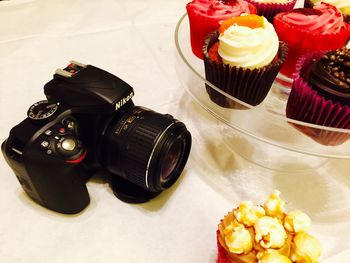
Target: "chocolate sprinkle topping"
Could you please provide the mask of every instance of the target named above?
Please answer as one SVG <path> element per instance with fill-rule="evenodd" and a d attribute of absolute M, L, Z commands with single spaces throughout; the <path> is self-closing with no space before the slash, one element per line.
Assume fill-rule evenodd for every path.
<path fill-rule="evenodd" d="M 350 105 L 350 49 L 342 48 L 337 50 L 328 52 L 320 58 L 313 63 L 309 71 L 306 69 L 308 81 L 311 86 L 327 99 L 331 99 L 335 102 L 339 102 L 344 105 Z"/>

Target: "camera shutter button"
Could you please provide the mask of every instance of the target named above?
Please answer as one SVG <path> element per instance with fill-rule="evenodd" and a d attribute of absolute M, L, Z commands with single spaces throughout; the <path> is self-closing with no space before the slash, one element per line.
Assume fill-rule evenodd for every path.
<path fill-rule="evenodd" d="M 65 139 L 61 142 L 61 145 L 62 149 L 66 150 L 67 151 L 72 151 L 76 148 L 77 144 L 76 140 L 69 138 Z"/>

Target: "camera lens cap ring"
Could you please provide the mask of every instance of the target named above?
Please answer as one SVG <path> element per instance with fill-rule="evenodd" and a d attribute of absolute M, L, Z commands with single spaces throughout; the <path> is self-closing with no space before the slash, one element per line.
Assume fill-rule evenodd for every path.
<path fill-rule="evenodd" d="M 144 203 L 152 199 L 160 194 L 162 192 L 152 192 L 142 188 L 118 176 L 114 176 L 112 175 L 111 181 L 111 185 L 115 196 L 119 199 L 124 202 L 136 204 L 140 203 Z"/>

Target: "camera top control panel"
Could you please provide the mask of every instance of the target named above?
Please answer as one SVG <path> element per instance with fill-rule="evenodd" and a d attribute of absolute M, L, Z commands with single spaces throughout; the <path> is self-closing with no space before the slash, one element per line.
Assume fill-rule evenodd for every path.
<path fill-rule="evenodd" d="M 133 88 L 128 84 L 113 74 L 91 65 L 86 65 L 72 60 L 69 65 L 63 69 L 57 69 L 54 75 L 54 78 L 44 86 L 44 92 L 48 99 L 62 103 L 68 106 L 89 108 L 89 109 L 93 110 L 97 108 L 103 108 L 103 112 L 111 113 L 129 101 L 130 101 L 134 94 Z"/>

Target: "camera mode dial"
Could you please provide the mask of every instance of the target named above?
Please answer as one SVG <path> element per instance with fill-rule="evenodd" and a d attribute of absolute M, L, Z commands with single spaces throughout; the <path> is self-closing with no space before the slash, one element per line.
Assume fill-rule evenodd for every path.
<path fill-rule="evenodd" d="M 38 121 L 46 120 L 53 116 L 56 112 L 58 108 L 58 103 L 51 103 L 46 100 L 42 100 L 32 105 L 28 110 L 27 115 L 31 120 Z"/>

